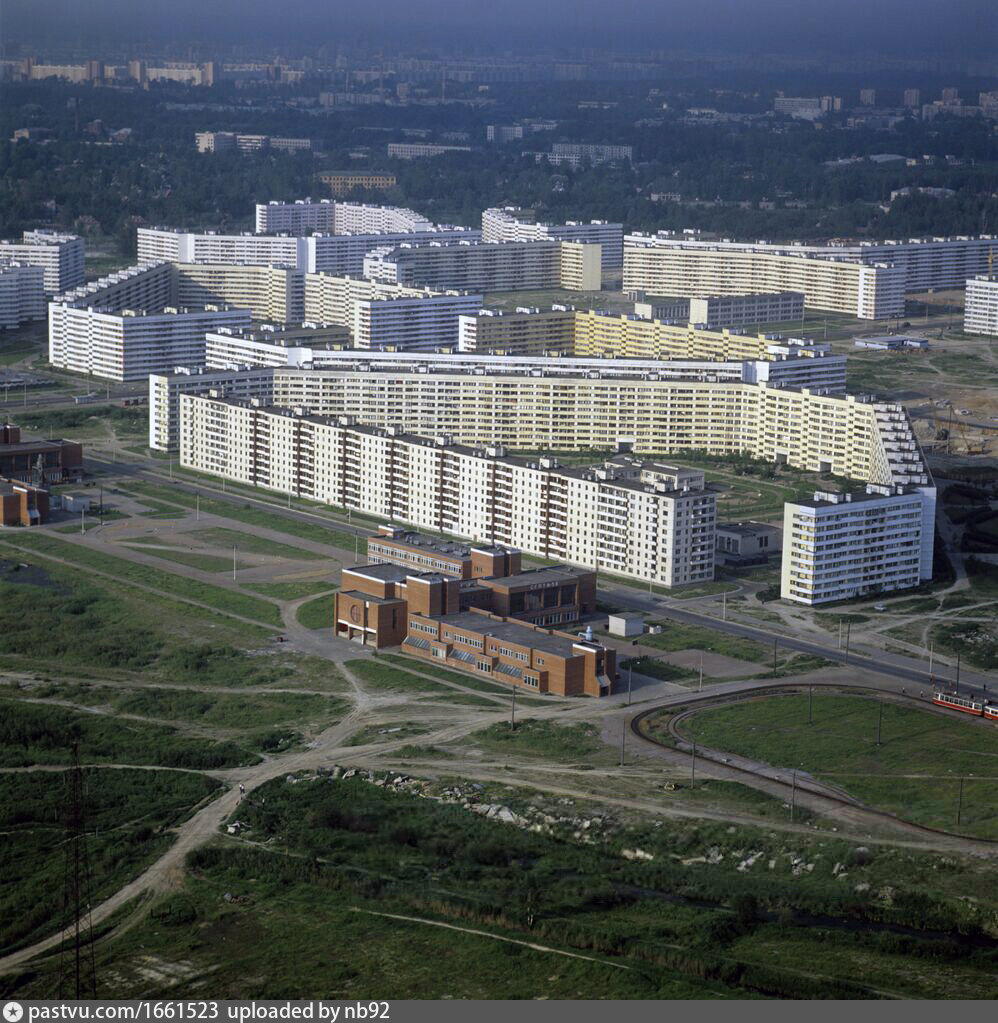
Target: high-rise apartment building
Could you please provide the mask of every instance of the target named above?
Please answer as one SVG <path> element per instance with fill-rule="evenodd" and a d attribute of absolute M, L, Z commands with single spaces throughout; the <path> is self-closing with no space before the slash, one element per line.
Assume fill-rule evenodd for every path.
<path fill-rule="evenodd" d="M 524 241 L 550 239 L 601 245 L 601 264 L 603 270 L 619 268 L 622 264 L 623 254 L 623 224 L 597 220 L 586 222 L 569 221 L 563 224 L 537 223 L 527 212 L 515 207 L 485 209 L 482 214 L 482 241 L 487 242 Z"/>
<path fill-rule="evenodd" d="M 968 280 L 966 284 L 964 318 L 964 332 L 970 334 L 984 334 L 998 337 L 998 278 L 986 274 Z"/>
<path fill-rule="evenodd" d="M 597 291 L 602 287 L 600 246 L 551 240 L 488 243 L 480 241 L 426 242 L 414 240 L 372 249 L 364 261 L 362 274 L 370 279 L 443 290 L 452 289 L 480 292 L 551 288 Z"/>
<path fill-rule="evenodd" d="M 989 255 L 998 243 L 991 235 L 823 245 L 777 245 L 761 242 L 702 241 L 664 235 L 631 234 L 624 237 L 624 290 L 641 290 L 653 294 L 684 296 L 717 295 L 786 290 L 803 292 L 806 306 L 871 319 L 904 315 L 904 294 L 936 288 L 962 287 L 967 278 L 986 271 Z"/>
<path fill-rule="evenodd" d="M 817 604 L 915 587 L 932 577 L 934 527 L 936 496 L 934 485 L 915 487 L 868 486 L 863 493 L 815 493 L 813 501 L 785 503 L 781 584 L 781 598 L 807 604 Z"/>
<path fill-rule="evenodd" d="M 9 329 L 17 327 L 24 323 L 45 318 L 47 309 L 44 282 L 44 267 L 25 264 L 17 261 L 0 259 L 0 329 Z"/>
<path fill-rule="evenodd" d="M 84 244 L 82 239 L 75 235 L 45 230 L 25 230 L 21 242 L 0 240 L 0 260 L 42 267 L 44 271 L 44 286 L 46 294 L 53 295 L 77 286 L 84 281 Z"/>
<path fill-rule="evenodd" d="M 434 439 L 402 434 L 399 430 L 354 425 L 351 419 L 327 419 L 220 398 L 182 395 L 180 463 L 199 471 L 459 536 L 522 549 L 528 553 L 672 586 L 712 579 L 714 566 L 715 494 L 705 486 L 703 473 L 622 456 L 593 469 L 562 468 L 555 459 L 526 460 L 509 457 L 500 446 L 476 449 L 453 445 L 446 436 Z"/>

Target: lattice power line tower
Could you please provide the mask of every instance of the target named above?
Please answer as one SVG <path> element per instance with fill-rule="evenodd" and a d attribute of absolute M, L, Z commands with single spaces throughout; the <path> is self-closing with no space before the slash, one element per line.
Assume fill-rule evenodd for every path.
<path fill-rule="evenodd" d="M 59 997 L 80 999 L 97 998 L 96 972 L 91 919 L 91 871 L 86 832 L 86 812 L 84 779 L 79 760 L 79 746 L 73 745 L 71 765 L 66 775 L 65 814 L 65 855 L 60 962 Z"/>

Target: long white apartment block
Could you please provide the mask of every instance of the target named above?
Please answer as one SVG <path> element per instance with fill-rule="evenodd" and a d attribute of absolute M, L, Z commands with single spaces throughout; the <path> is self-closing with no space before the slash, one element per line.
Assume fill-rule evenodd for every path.
<path fill-rule="evenodd" d="M 433 231 L 435 225 L 424 216 L 406 208 L 358 203 L 349 203 L 326 199 L 314 201 L 310 198 L 288 202 L 273 201 L 255 206 L 255 229 L 258 234 L 285 233 L 295 235 L 303 235 L 319 232 L 334 234 L 410 233 L 417 231 Z"/>
<path fill-rule="evenodd" d="M 305 236 L 244 233 L 240 234 L 197 233 L 165 228 L 138 228 L 137 233 L 137 249 L 140 262 L 164 260 L 185 263 L 251 264 L 293 268 L 307 273 L 324 272 L 361 276 L 363 272 L 365 255 L 375 248 L 404 241 L 431 242 L 456 242 L 481 238 L 479 230 L 453 227 L 434 227 L 428 230 L 353 234 L 314 233 Z"/>
<path fill-rule="evenodd" d="M 225 398 L 183 395 L 180 464 L 205 473 L 479 541 L 509 545 L 537 555 L 669 586 L 713 579 L 717 496 L 705 487 L 703 473 L 626 458 L 613 459 L 594 469 L 561 468 L 556 459 L 529 460 L 508 457 L 502 447 L 473 448 L 456 445 L 445 435 L 433 439 L 355 424 L 350 418 L 332 419 Z"/>
<path fill-rule="evenodd" d="M 903 294 L 942 288 L 961 288 L 970 277 L 986 272 L 998 246 L 998 238 L 991 235 L 923 238 L 819 245 L 711 241 L 635 233 L 624 238 L 624 286 L 663 295 L 688 296 L 774 290 L 804 291 L 806 306 L 873 319 L 904 314 Z"/>
<path fill-rule="evenodd" d="M 178 263 L 174 265 L 176 276 L 177 304 L 194 306 L 220 302 L 249 309 L 254 320 L 270 322 L 300 323 L 305 319 L 304 294 L 304 273 L 291 268 L 259 265 L 195 263 Z"/>
<path fill-rule="evenodd" d="M 781 584 L 781 598 L 810 605 L 877 594 L 914 587 L 932 577 L 936 492 L 934 486 L 902 487 L 868 485 L 864 494 L 816 492 L 812 501 L 785 503 Z"/>
<path fill-rule="evenodd" d="M 28 265 L 39 266 L 44 269 L 44 286 L 46 294 L 53 295 L 78 286 L 84 281 L 84 244 L 81 238 L 71 234 L 42 230 L 25 230 L 20 242 L 0 240 L 0 260 L 17 262 Z"/>
<path fill-rule="evenodd" d="M 556 305 L 547 310 L 523 307 L 510 311 L 484 309 L 471 316 L 462 316 L 459 327 L 459 350 L 471 353 L 528 356 L 548 355 L 659 360 L 777 361 L 789 358 L 821 360 L 824 368 L 814 368 L 815 374 L 839 376 L 844 387 L 845 357 L 832 355 L 829 344 L 806 337 L 786 337 L 776 334 L 740 334 L 726 328 L 714 329 L 691 324 L 681 325 L 624 314 Z"/>
<path fill-rule="evenodd" d="M 356 348 L 369 349 L 393 348 L 400 351 L 433 351 L 442 347 L 457 348 L 460 318 L 476 311 L 483 301 L 483 295 L 454 290 L 438 291 L 364 279 L 320 274 L 307 274 L 305 278 L 304 312 L 306 321 L 317 323 L 335 323 L 348 327 Z"/>
<path fill-rule="evenodd" d="M 54 301 L 78 306 L 93 306 L 111 310 L 155 308 L 164 306 L 226 304 L 249 308 L 255 320 L 301 322 L 304 317 L 304 276 L 297 271 L 279 267 L 232 264 L 184 264 L 168 261 L 153 261 L 126 268 L 61 294 Z"/>
<path fill-rule="evenodd" d="M 634 314 L 648 320 L 670 320 L 716 328 L 736 329 L 758 325 L 796 322 L 804 319 L 805 297 L 801 292 L 771 292 L 739 295 L 703 296 L 686 299 L 647 299 L 635 301 Z"/>
<path fill-rule="evenodd" d="M 465 445 L 500 443 L 513 450 L 615 451 L 621 438 L 629 438 L 638 453 L 701 452 L 714 455 L 737 453 L 867 482 L 897 485 L 929 485 L 930 479 L 905 411 L 901 406 L 719 377 L 717 364 L 681 365 L 613 363 L 609 360 L 512 360 L 388 353 L 347 352 L 323 352 L 324 367 L 270 369 L 259 398 L 279 407 L 306 407 L 320 415 L 351 415 L 361 422 L 418 434 L 446 433 Z M 165 373 L 150 380 L 150 390 L 166 392 L 165 400 L 149 404 L 166 410 L 167 419 L 150 427 L 164 446 L 175 446 L 179 435 L 179 395 L 200 390 L 197 377 Z"/>
<path fill-rule="evenodd" d="M 601 266 L 604 271 L 621 267 L 623 258 L 623 224 L 598 220 L 584 222 L 569 221 L 563 224 L 534 222 L 531 211 L 525 211 L 517 207 L 487 208 L 482 214 L 482 240 L 486 242 L 525 241 L 550 239 L 601 245 Z"/>
<path fill-rule="evenodd" d="M 44 280 L 44 268 L 14 261 L 0 260 L 0 329 L 9 329 L 17 327 L 24 323 L 45 318 L 47 307 Z"/>
<path fill-rule="evenodd" d="M 372 250 L 363 263 L 363 275 L 374 280 L 443 290 L 450 289 L 483 292 L 525 290 L 558 287 L 576 290 L 597 291 L 602 287 L 600 246 L 550 240 L 493 243 L 465 241 L 428 243 L 412 240 L 400 244 L 383 246 Z"/>
<path fill-rule="evenodd" d="M 252 321 L 249 310 L 215 306 L 203 308 L 171 307 L 113 310 L 53 302 L 49 306 L 49 360 L 52 365 L 75 372 L 121 382 L 147 379 L 150 373 L 158 373 L 176 366 L 204 364 L 205 333 L 224 327 L 237 328 L 248 327 Z"/>
<path fill-rule="evenodd" d="M 965 295 L 964 322 L 964 333 L 989 335 L 998 337 L 998 278 L 986 275 L 982 275 L 967 280 Z"/>
<path fill-rule="evenodd" d="M 841 313 L 864 319 L 880 319 L 903 315 L 907 275 L 904 267 L 887 262 L 866 263 L 850 257 L 846 250 L 798 246 L 778 246 L 687 240 L 665 235 L 629 234 L 624 238 L 623 289 L 680 297 L 735 295 L 782 291 L 802 292 L 806 307 Z"/>

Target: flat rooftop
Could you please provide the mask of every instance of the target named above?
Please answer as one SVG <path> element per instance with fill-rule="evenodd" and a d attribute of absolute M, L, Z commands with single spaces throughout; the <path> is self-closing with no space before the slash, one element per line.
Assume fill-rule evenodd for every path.
<path fill-rule="evenodd" d="M 490 586 L 514 589 L 539 585 L 550 585 L 577 581 L 581 576 L 595 574 L 590 570 L 568 566 L 554 566 L 526 570 L 516 575 L 500 577 L 492 577 L 488 579 Z"/>
<path fill-rule="evenodd" d="M 721 523 L 716 526 L 717 532 L 723 532 L 735 534 L 742 536 L 752 536 L 770 533 L 779 531 L 780 527 L 772 524 L 748 522 L 738 522 L 736 523 Z"/>
<path fill-rule="evenodd" d="M 584 646 L 590 649 L 597 649 L 600 644 L 587 642 L 580 640 L 574 641 L 562 636 L 553 635 L 511 622 L 497 621 L 486 616 L 469 611 L 456 614 L 437 617 L 427 616 L 446 625 L 483 635 L 487 635 L 519 645 L 548 652 L 566 658 L 576 655 L 575 646 Z"/>

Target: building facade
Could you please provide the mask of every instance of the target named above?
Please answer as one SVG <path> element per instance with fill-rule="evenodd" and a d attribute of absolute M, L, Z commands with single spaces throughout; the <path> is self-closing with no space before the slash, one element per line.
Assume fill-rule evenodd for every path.
<path fill-rule="evenodd" d="M 119 382 L 145 380 L 152 373 L 161 373 L 180 366 L 205 364 L 205 334 L 223 327 L 234 329 L 248 328 L 252 320 L 249 310 L 215 306 L 202 308 L 168 307 L 157 310 L 111 310 L 52 302 L 49 307 L 49 363 L 60 368 Z"/>
<path fill-rule="evenodd" d="M 917 487 L 868 487 L 864 494 L 815 493 L 813 502 L 788 502 L 784 508 L 784 546 L 781 576 L 781 598 L 810 605 L 877 594 L 916 586 L 932 577 L 936 492 L 933 485 Z"/>
<path fill-rule="evenodd" d="M 964 321 L 964 333 L 998 336 L 998 278 L 986 275 L 970 278 L 966 283 Z"/>
<path fill-rule="evenodd" d="M 631 234 L 624 238 L 624 289 L 641 289 L 653 294 L 684 296 L 790 290 L 804 292 L 806 306 L 872 319 L 904 315 L 904 295 L 934 289 L 963 287 L 966 280 L 986 271 L 998 242 L 992 235 L 925 238 L 852 244 L 800 245 L 699 240 L 662 235 Z"/>
<path fill-rule="evenodd" d="M 563 224 L 537 223 L 529 213 L 517 207 L 487 208 L 482 215 L 482 240 L 486 242 L 525 241 L 549 239 L 601 245 L 601 264 L 603 271 L 622 267 L 623 251 L 623 224 L 597 220 L 586 222 L 569 221 Z"/>
<path fill-rule="evenodd" d="M 886 262 L 869 264 L 848 257 L 847 253 L 826 248 L 818 251 L 802 246 L 779 247 L 717 242 L 699 242 L 659 235 L 631 234 L 624 238 L 623 288 L 654 294 L 694 297 L 707 294 L 715 296 L 784 291 L 803 292 L 806 307 L 842 313 L 865 319 L 878 319 L 904 315 L 905 268 Z"/>
<path fill-rule="evenodd" d="M 165 228 L 139 228 L 136 233 L 139 262 L 169 261 L 183 263 L 248 264 L 291 268 L 309 273 L 324 272 L 362 277 L 366 255 L 377 247 L 405 241 L 447 243 L 479 239 L 480 232 L 472 229 L 435 227 L 429 230 L 354 234 L 336 234 L 316 233 L 305 236 L 283 235 L 194 233 Z"/>
<path fill-rule="evenodd" d="M 43 230 L 25 230 L 21 242 L 0 240 L 0 261 L 10 261 L 31 266 L 41 266 L 44 271 L 44 288 L 47 295 L 57 294 L 82 284 L 84 280 L 84 244 L 82 239 L 75 235 Z"/>
<path fill-rule="evenodd" d="M 550 288 L 596 291 L 602 288 L 600 247 L 596 245 L 548 240 L 491 243 L 466 241 L 430 243 L 414 241 L 374 248 L 363 261 L 363 275 L 373 280 L 445 290 L 451 289 L 480 292 L 524 290 Z"/>
<path fill-rule="evenodd" d="M 383 171 L 331 171 L 319 175 L 320 182 L 328 187 L 331 194 L 335 197 L 343 196 L 357 188 L 382 191 L 387 191 L 397 186 L 397 179 L 394 173 Z"/>
<path fill-rule="evenodd" d="M 44 268 L 13 261 L 0 260 L 0 329 L 13 329 L 24 323 L 45 318 L 47 309 L 44 281 Z"/>
<path fill-rule="evenodd" d="M 534 462 L 508 457 L 502 447 L 470 448 L 451 444 L 446 436 L 433 440 L 406 435 L 397 430 L 357 426 L 349 419 L 334 420 L 210 396 L 180 395 L 180 460 L 188 467 L 211 474 L 462 537 L 517 548 L 544 557 L 671 586 L 713 579 L 715 496 L 700 473 L 622 457 L 591 470 L 563 469 L 554 458 Z"/>

